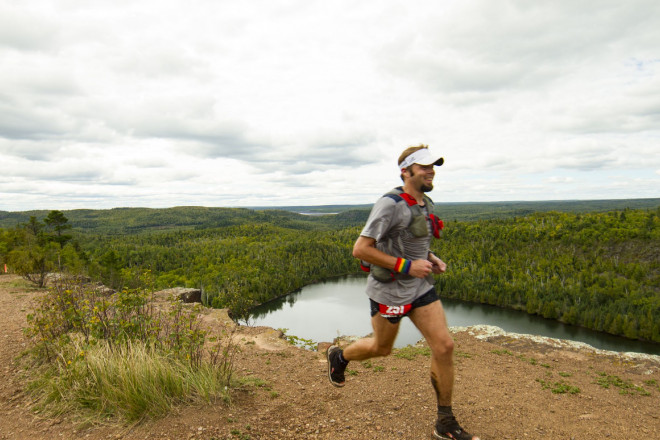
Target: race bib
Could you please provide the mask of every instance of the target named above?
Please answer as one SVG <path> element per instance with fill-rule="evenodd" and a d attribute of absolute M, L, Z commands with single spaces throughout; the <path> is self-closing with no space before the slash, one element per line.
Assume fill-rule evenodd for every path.
<path fill-rule="evenodd" d="M 386 318 L 391 317 L 398 317 L 406 315 L 412 308 L 412 304 L 394 306 L 379 304 L 379 309 L 380 315 Z"/>

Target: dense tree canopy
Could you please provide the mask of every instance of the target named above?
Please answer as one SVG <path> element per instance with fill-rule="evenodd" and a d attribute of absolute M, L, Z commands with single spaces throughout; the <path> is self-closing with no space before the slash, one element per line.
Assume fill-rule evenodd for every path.
<path fill-rule="evenodd" d="M 471 223 L 449 222 L 444 240 L 440 243 L 438 253 L 445 256 L 450 267 L 446 275 L 438 278 L 438 287 L 445 296 L 521 310 L 569 323 L 628 337 L 660 341 L 660 211 L 627 211 L 584 215 L 563 213 L 535 214 L 529 217 Z"/>
<path fill-rule="evenodd" d="M 0 230 L 0 261 L 11 266 L 16 273 L 40 286 L 44 286 L 47 274 L 56 271 L 60 272 L 67 271 L 79 273 L 85 269 L 85 255 L 81 250 L 76 242 L 71 243 L 72 236 L 62 232 L 71 228 L 66 217 L 59 211 L 51 211 L 42 223 L 35 216 L 31 216 L 28 222 L 17 226 L 13 229 Z"/>
<path fill-rule="evenodd" d="M 445 218 L 447 226 L 442 239 L 434 241 L 433 248 L 449 265 L 448 273 L 438 276 L 437 288 L 442 296 L 506 307 L 614 334 L 660 342 L 660 208 L 585 213 L 539 212 L 521 216 L 481 215 L 481 220 L 457 221 L 443 215 L 443 206 L 436 206 L 436 213 Z M 305 216 L 283 211 L 254 211 L 243 209 L 176 208 L 175 211 L 157 210 L 117 211 L 117 223 L 97 224 L 95 228 L 75 227 L 70 232 L 76 239 L 62 246 L 52 222 L 49 242 L 59 245 L 57 249 L 34 248 L 37 254 L 48 255 L 53 249 L 60 259 L 65 255 L 68 268 L 75 268 L 116 287 L 133 283 L 146 268 L 153 272 L 158 287 L 185 286 L 202 288 L 204 303 L 217 307 L 229 307 L 237 314 L 244 313 L 249 307 L 289 293 L 305 285 L 330 277 L 359 272 L 359 264 L 350 254 L 369 209 L 347 210 L 338 215 Z M 0 258 L 7 262 L 10 254 L 40 236 L 48 236 L 48 224 L 33 219 L 19 228 L 0 230 Z M 98 217 L 94 210 L 85 213 L 88 219 Z M 180 226 L 167 224 L 168 218 Z"/>

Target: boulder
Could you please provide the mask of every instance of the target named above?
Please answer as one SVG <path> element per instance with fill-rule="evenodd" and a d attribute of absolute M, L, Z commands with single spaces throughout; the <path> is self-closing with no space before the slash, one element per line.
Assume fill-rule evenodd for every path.
<path fill-rule="evenodd" d="M 176 287 L 156 292 L 155 291 L 154 296 L 164 298 L 166 299 L 172 296 L 178 299 L 184 303 L 201 303 L 201 289 L 187 288 L 180 287 Z"/>

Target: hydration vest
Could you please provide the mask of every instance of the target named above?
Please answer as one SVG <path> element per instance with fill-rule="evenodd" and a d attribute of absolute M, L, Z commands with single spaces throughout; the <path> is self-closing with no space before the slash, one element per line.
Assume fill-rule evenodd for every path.
<path fill-rule="evenodd" d="M 432 213 L 434 204 L 430 198 L 424 194 L 423 198 L 429 214 L 428 218 L 424 214 L 416 199 L 409 194 L 404 192 L 402 187 L 397 187 L 382 196 L 390 198 L 397 203 L 405 201 L 411 212 L 411 220 L 407 228 L 412 235 L 419 238 L 428 235 L 428 226 L 427 219 L 431 221 L 432 235 L 436 238 L 440 239 L 442 229 L 444 229 L 444 222 L 434 214 Z M 366 272 L 372 272 L 372 276 L 377 280 L 383 282 L 388 282 L 403 277 L 410 277 L 410 275 L 397 273 L 379 266 L 373 266 L 373 271 L 370 264 L 361 260 L 360 265 L 361 269 Z"/>
<path fill-rule="evenodd" d="M 405 201 L 411 211 L 412 218 L 408 228 L 415 237 L 422 237 L 428 234 L 426 219 L 427 219 L 417 201 L 414 197 L 404 192 L 402 187 L 397 187 L 384 195 L 383 197 L 388 197 L 396 202 Z M 428 196 L 424 194 L 423 199 L 429 213 L 430 213 L 428 218 L 431 222 L 432 229 L 432 233 L 435 238 L 440 238 L 442 229 L 444 229 L 444 222 L 433 213 L 434 202 Z"/>

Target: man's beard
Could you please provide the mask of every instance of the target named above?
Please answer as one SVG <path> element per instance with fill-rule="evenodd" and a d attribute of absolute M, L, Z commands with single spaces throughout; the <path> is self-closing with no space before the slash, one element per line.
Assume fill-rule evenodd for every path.
<path fill-rule="evenodd" d="M 428 185 L 422 184 L 421 188 L 420 188 L 422 192 L 427 193 L 425 192 L 430 192 L 433 190 L 433 186 L 432 184 Z M 410 168 L 410 176 L 411 178 L 415 176 L 415 173 Z"/>

